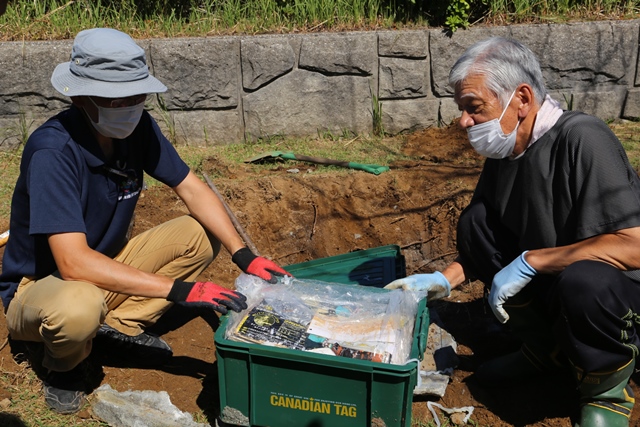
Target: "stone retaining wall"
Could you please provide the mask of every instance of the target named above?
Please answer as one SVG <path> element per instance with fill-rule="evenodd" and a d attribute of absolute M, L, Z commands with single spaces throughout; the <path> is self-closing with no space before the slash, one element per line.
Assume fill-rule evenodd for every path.
<path fill-rule="evenodd" d="M 640 20 L 562 24 L 480 27 L 457 31 L 451 37 L 437 29 L 389 31 L 137 40 L 147 51 L 150 69 L 170 90 L 151 102 L 152 113 L 166 132 L 179 143 L 199 145 L 244 142 L 279 135 L 315 135 L 319 132 L 346 133 L 370 133 L 373 128 L 373 111 L 376 100 L 382 105 L 382 120 L 385 131 L 393 134 L 448 123 L 459 115 L 447 82 L 448 70 L 464 49 L 476 41 L 494 35 L 513 37 L 527 44 L 539 57 L 548 89 L 566 108 L 579 109 L 606 119 L 640 118 L 640 84 L 637 67 Z M 54 66 L 69 59 L 72 40 L 48 42 L 0 42 L 0 142 L 5 146 L 16 144 L 27 130 L 32 130 L 49 116 L 66 107 L 69 100 L 55 91 L 49 81 Z"/>

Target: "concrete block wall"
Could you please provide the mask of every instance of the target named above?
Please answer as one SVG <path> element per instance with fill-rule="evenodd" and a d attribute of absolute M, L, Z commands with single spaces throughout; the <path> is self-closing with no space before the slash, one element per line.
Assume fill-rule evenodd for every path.
<path fill-rule="evenodd" d="M 381 103 L 384 129 L 390 133 L 400 133 L 450 123 L 458 114 L 447 80 L 449 69 L 465 48 L 478 40 L 495 35 L 513 37 L 527 44 L 539 57 L 549 92 L 567 108 L 578 109 L 605 119 L 640 118 L 640 72 L 637 66 L 640 20 L 480 27 L 457 31 L 450 37 L 438 29 L 282 35 L 240 36 L 137 40 L 146 49 L 151 70 L 170 90 L 150 103 L 151 112 L 164 130 L 179 143 L 198 145 L 246 142 L 277 135 L 305 136 L 327 131 L 334 133 L 367 133 L 372 131 L 374 101 Z M 52 89 L 49 79 L 55 66 L 69 59 L 72 40 L 47 42 L 0 42 L 0 147 L 18 143 L 22 135 L 68 105 L 69 100 Z"/>

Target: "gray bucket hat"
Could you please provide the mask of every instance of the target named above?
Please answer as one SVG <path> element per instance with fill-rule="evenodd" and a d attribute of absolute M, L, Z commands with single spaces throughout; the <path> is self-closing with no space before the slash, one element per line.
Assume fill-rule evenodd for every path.
<path fill-rule="evenodd" d="M 51 78 L 51 83 L 57 91 L 66 96 L 93 96 L 109 98 L 118 98 L 147 93 L 158 93 L 167 91 L 167 87 L 150 74 L 146 63 L 145 52 L 129 35 L 113 29 L 105 28 L 95 28 L 79 32 L 74 41 L 70 62 L 59 64 L 55 69 Z"/>

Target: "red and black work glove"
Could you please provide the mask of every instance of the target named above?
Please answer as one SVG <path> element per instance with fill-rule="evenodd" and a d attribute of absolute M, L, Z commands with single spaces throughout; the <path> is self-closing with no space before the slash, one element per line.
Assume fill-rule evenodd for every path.
<path fill-rule="evenodd" d="M 227 289 L 211 282 L 186 282 L 176 279 L 166 299 L 182 306 L 200 308 L 200 307 L 211 308 L 223 314 L 227 313 L 229 309 L 239 312 L 247 308 L 246 298 L 242 293 Z"/>
<path fill-rule="evenodd" d="M 277 283 L 277 278 L 274 276 L 291 276 L 291 274 L 287 272 L 272 261 L 254 254 L 246 247 L 244 247 L 235 252 L 232 256 L 232 261 L 244 272 L 259 277 L 268 282 L 273 284 Z"/>

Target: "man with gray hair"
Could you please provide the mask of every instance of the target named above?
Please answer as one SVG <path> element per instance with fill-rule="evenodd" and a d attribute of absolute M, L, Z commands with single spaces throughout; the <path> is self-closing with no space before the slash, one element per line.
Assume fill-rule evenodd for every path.
<path fill-rule="evenodd" d="M 163 339 L 146 331 L 175 303 L 190 308 L 203 308 L 223 313 L 246 308 L 245 296 L 211 282 L 198 282 L 197 278 L 224 246 L 241 271 L 275 283 L 275 276 L 289 274 L 271 261 L 253 254 L 238 235 L 221 201 L 188 167 L 144 108 L 147 95 L 166 91 L 166 87 L 148 72 L 145 53 L 128 35 L 113 29 L 97 28 L 80 32 L 75 38 L 70 61 L 57 65 L 50 80 L 57 91 L 71 98 L 72 107 L 52 118 L 33 132 L 24 148 L 18 180 L 13 194 L 10 224 L 11 235 L 4 252 L 0 291 L 10 336 L 14 340 L 44 344 L 43 366 L 48 371 L 43 381 L 46 404 L 59 413 L 77 412 L 85 402 L 86 390 L 84 364 L 96 335 L 127 352 L 154 359 L 172 357 L 172 349 Z M 171 187 L 184 202 L 190 214 L 167 222 L 129 239 L 128 231 L 142 187 L 144 173 Z"/>
<path fill-rule="evenodd" d="M 387 287 L 423 291 L 431 299 L 448 297 L 452 289 L 469 280 L 480 280 L 490 289 L 488 301 L 496 318 L 508 326 L 523 343 L 519 351 L 487 362 L 478 367 L 473 377 L 485 385 L 503 385 L 565 370 L 575 374 L 580 402 L 579 427 L 628 426 L 634 398 L 628 382 L 633 372 L 640 342 L 636 327 L 640 322 L 640 180 L 631 166 L 619 141 L 603 121 L 583 113 L 563 110 L 547 93 L 538 60 L 528 48 L 515 40 L 495 37 L 477 43 L 467 49 L 450 70 L 449 81 L 461 113 L 459 125 L 468 131 L 469 141 L 476 151 L 487 158 L 470 204 L 460 216 L 457 233 L 458 258 L 441 272 L 413 275 L 390 283 Z"/>

